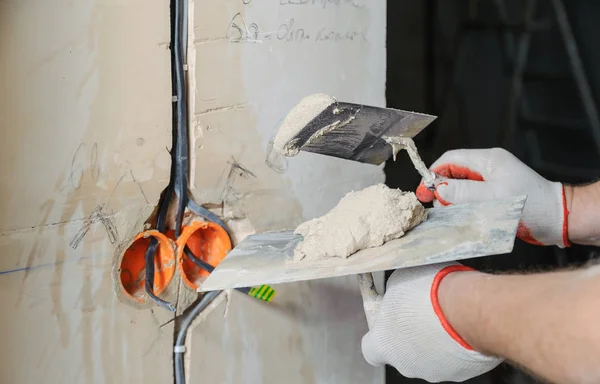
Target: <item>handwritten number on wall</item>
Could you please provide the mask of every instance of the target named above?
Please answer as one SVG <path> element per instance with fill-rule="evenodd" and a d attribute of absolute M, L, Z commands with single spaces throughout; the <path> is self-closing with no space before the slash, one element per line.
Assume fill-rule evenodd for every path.
<path fill-rule="evenodd" d="M 71 170 L 69 178 L 69 182 L 74 189 L 77 190 L 81 187 L 81 181 L 83 177 L 84 167 L 83 165 L 84 161 L 82 157 L 83 155 L 83 148 L 85 147 L 85 143 L 81 143 L 77 148 L 71 162 Z"/>
<path fill-rule="evenodd" d="M 71 163 L 71 167 L 69 177 L 69 182 L 72 188 L 78 191 L 81 187 L 83 178 L 84 178 L 86 168 L 89 170 L 92 180 L 97 181 L 100 175 L 100 167 L 98 163 L 98 144 L 94 141 L 88 156 L 86 156 L 86 143 L 84 142 L 79 144 L 73 156 Z M 89 165 L 86 160 L 89 155 Z"/>
<path fill-rule="evenodd" d="M 229 24 L 227 32 L 227 39 L 231 42 L 236 43 L 244 41 L 257 41 L 259 34 L 259 26 L 255 23 L 248 24 L 244 18 L 241 13 L 237 12 L 232 19 Z"/>
<path fill-rule="evenodd" d="M 92 147 L 91 156 L 90 170 L 92 179 L 97 182 L 99 176 L 100 170 L 100 168 L 97 161 L 98 153 L 98 144 L 95 142 Z"/>

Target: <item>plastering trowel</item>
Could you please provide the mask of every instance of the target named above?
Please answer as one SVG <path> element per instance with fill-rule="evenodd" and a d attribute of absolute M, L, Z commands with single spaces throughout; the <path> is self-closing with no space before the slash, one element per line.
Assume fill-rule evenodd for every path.
<path fill-rule="evenodd" d="M 234 248 L 202 285 L 200 291 L 235 288 L 265 284 L 273 284 L 357 274 L 369 326 L 373 323 L 381 297 L 375 289 L 371 272 L 402 268 L 511 252 L 525 200 L 524 195 L 511 198 L 429 209 L 427 220 L 400 238 L 386 243 L 379 247 L 360 250 L 346 259 L 332 258 L 323 260 L 292 262 L 294 249 L 303 237 L 291 231 L 279 231 L 248 236 Z M 328 95 L 313 95 L 302 100 L 287 116 L 274 142 L 274 148 L 288 156 L 295 156 L 300 150 L 378 165 L 401 149 L 407 149 L 415 167 L 423 177 L 425 185 L 433 188 L 440 180 L 437 175 L 427 169 L 418 155 L 412 139 L 436 117 L 418 113 L 339 102 Z"/>

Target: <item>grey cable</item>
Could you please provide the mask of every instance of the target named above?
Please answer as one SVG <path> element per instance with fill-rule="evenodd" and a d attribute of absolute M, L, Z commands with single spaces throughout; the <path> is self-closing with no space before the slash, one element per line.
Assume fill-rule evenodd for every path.
<path fill-rule="evenodd" d="M 185 372 L 184 365 L 185 341 L 189 327 L 194 320 L 222 291 L 211 291 L 206 293 L 191 306 L 178 318 L 179 324 L 179 329 L 176 336 L 174 350 L 174 362 L 175 384 L 185 384 Z"/>

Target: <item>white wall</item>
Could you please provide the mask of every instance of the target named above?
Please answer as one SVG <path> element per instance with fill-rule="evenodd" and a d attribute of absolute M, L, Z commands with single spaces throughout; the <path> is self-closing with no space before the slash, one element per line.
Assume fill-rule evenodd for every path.
<path fill-rule="evenodd" d="M 169 10 L 167 1 L 115 0 L 7 0 L 0 2 L 0 96 L 0 122 L 5 133 L 0 152 L 3 173 L 0 206 L 0 322 L 5 331 L 0 357 L 1 382 L 130 382 L 163 383 L 171 381 L 173 329 L 169 314 L 160 309 L 136 310 L 119 302 L 112 287 L 111 264 L 119 245 L 127 242 L 140 227 L 168 181 L 170 134 Z M 313 92 L 326 92 L 345 100 L 384 105 L 385 65 L 385 0 L 308 1 L 301 5 L 285 0 L 192 1 L 189 57 L 194 146 L 194 194 L 199 202 L 225 203 L 225 215 L 245 218 L 251 232 L 290 227 L 329 210 L 345 192 L 383 180 L 381 169 L 308 154 L 289 160 L 269 156 L 268 143 L 286 112 L 302 97 Z M 191 382 L 276 383 L 383 382 L 383 370 L 367 366 L 360 352 L 360 338 L 367 328 L 354 276 L 278 287 L 276 302 L 268 305 L 234 294 L 226 317 L 223 302 L 192 332 Z M 285 41 L 284 30 L 291 20 L 310 37 L 302 41 Z M 321 29 L 337 31 L 353 40 L 316 41 Z M 252 173 L 229 174 L 233 161 Z M 239 11 L 234 23 L 245 31 L 240 42 L 230 22 Z"/>

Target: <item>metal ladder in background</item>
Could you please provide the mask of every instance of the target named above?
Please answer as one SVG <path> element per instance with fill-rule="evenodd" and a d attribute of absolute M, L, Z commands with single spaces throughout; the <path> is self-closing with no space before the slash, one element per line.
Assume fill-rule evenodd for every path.
<path fill-rule="evenodd" d="M 525 147 L 520 150 L 527 158 L 531 166 L 542 173 L 549 174 L 566 181 L 587 181 L 596 179 L 600 174 L 600 118 L 583 65 L 575 37 L 562 0 L 525 0 L 521 19 L 522 31 L 511 36 L 506 31 L 503 36 L 505 53 L 512 70 L 510 77 L 510 89 L 508 98 L 505 129 L 500 131 L 498 141 L 504 148 L 519 152 L 515 140 L 521 133 L 525 134 Z M 548 111 L 534 112 L 532 106 L 532 97 L 528 96 L 527 87 L 558 82 L 574 84 L 574 92 L 579 101 L 580 111 L 565 117 L 555 117 Z M 552 28 L 556 28 L 560 36 L 568 62 L 568 73 L 545 73 L 529 69 L 533 34 L 542 34 L 551 35 Z M 550 160 L 542 144 L 546 137 L 554 135 L 555 143 L 562 138 L 564 142 L 577 136 L 584 145 L 580 149 L 591 152 L 584 164 L 570 164 L 563 160 Z M 493 0 L 502 24 L 510 24 L 507 6 L 505 0 Z M 552 18 L 537 20 L 536 13 L 541 5 L 549 5 Z M 564 101 L 568 100 L 565 94 Z"/>

